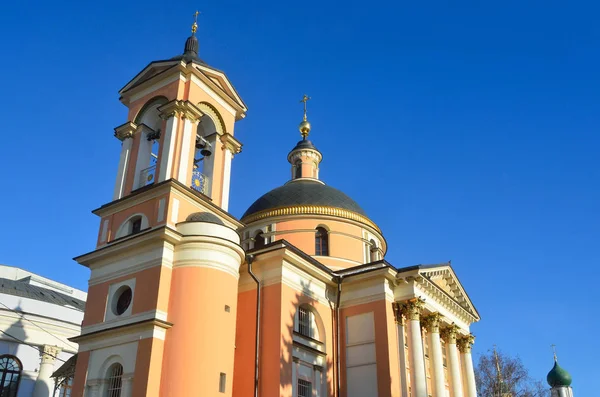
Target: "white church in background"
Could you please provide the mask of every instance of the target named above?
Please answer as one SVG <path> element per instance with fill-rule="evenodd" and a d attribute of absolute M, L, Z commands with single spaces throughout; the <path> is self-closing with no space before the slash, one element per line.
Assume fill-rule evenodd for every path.
<path fill-rule="evenodd" d="M 0 265 L 0 397 L 67 397 L 71 395 L 72 375 L 75 363 L 74 355 L 78 348 L 77 344 L 69 341 L 68 338 L 79 335 L 87 296 L 84 292 L 15 267 Z"/>

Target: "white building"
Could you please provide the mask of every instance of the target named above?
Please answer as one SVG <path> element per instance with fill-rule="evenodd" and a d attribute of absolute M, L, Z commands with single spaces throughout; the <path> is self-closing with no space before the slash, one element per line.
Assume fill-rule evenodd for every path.
<path fill-rule="evenodd" d="M 0 265 L 0 397 L 29 397 L 70 396 L 70 381 L 68 376 L 65 383 L 56 385 L 52 374 L 69 360 L 78 349 L 77 343 L 69 342 L 68 338 L 79 335 L 87 296 L 84 292 L 15 267 Z M 66 379 L 59 377 L 58 382 Z"/>

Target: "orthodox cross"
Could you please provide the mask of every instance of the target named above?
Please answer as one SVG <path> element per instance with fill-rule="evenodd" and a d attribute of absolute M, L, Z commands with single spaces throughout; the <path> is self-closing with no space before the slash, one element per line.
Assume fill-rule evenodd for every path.
<path fill-rule="evenodd" d="M 307 103 L 311 98 L 305 94 L 300 102 L 303 102 L 304 104 L 304 115 L 303 120 L 306 121 L 307 119 Z"/>
<path fill-rule="evenodd" d="M 197 22 L 198 15 L 201 13 L 198 11 L 197 10 L 194 14 L 194 22 L 192 26 L 192 33 L 196 33 L 198 25 Z"/>
<path fill-rule="evenodd" d="M 553 350 L 554 358 L 554 359 L 557 363 L 556 345 L 554 344 L 553 344 L 551 346 Z"/>

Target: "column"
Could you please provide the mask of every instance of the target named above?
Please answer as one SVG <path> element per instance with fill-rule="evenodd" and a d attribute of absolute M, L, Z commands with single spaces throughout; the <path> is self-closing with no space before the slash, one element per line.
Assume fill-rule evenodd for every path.
<path fill-rule="evenodd" d="M 184 115 L 183 122 L 183 134 L 181 146 L 181 151 L 178 170 L 178 175 L 177 179 L 182 183 L 187 186 L 191 183 L 188 179 L 188 173 L 191 168 L 191 166 L 193 159 L 190 159 L 190 154 L 194 155 L 192 151 L 192 146 L 195 146 L 196 139 L 195 135 L 196 120 L 188 115 Z"/>
<path fill-rule="evenodd" d="M 123 374 L 122 376 L 121 397 L 131 397 L 132 393 L 132 391 L 133 373 L 129 374 Z"/>
<path fill-rule="evenodd" d="M 433 313 L 425 318 L 424 322 L 427 332 L 430 355 L 431 355 L 433 383 L 433 396 L 445 396 L 445 384 L 443 364 L 443 356 L 440 335 L 440 331 L 439 324 L 441 317 L 439 313 Z"/>
<path fill-rule="evenodd" d="M 292 392 L 291 396 L 296 396 L 297 394 L 298 374 L 299 358 L 295 357 L 292 357 Z"/>
<path fill-rule="evenodd" d="M 322 379 L 323 367 L 322 367 L 318 365 L 313 365 L 314 385 L 313 397 L 320 397 L 322 396 L 322 392 L 323 384 Z"/>
<path fill-rule="evenodd" d="M 400 393 L 401 397 L 408 397 L 408 387 L 407 372 L 406 370 L 408 358 L 406 353 L 405 342 L 406 335 L 405 324 L 405 319 L 401 311 L 401 306 L 397 303 L 393 303 L 393 308 L 395 317 L 396 329 L 396 334 L 398 349 L 398 354 L 400 378 Z"/>
<path fill-rule="evenodd" d="M 113 200 L 116 200 L 123 197 L 124 193 L 125 185 L 125 181 L 127 174 L 129 166 L 129 161 L 133 140 L 133 136 L 132 132 L 127 132 L 116 137 L 122 141 L 122 145 L 118 168 L 117 176 L 114 189 Z"/>
<path fill-rule="evenodd" d="M 414 298 L 404 303 L 402 307 L 402 312 L 409 322 L 410 331 L 410 343 L 409 350 L 410 354 L 411 382 L 412 397 L 428 397 L 427 390 L 426 373 L 425 368 L 423 346 L 421 334 L 420 316 L 424 301 L 419 298 Z"/>
<path fill-rule="evenodd" d="M 60 353 L 62 349 L 56 346 L 44 345 L 40 350 L 41 362 L 37 378 L 36 379 L 32 396 L 35 397 L 47 397 L 51 396 L 54 389 L 54 383 L 51 377 L 56 359 L 56 356 Z"/>
<path fill-rule="evenodd" d="M 457 335 L 458 327 L 454 324 L 453 324 L 443 329 L 441 335 L 446 344 L 448 364 L 449 369 L 451 397 L 463 397 L 462 381 L 457 348 Z"/>
<path fill-rule="evenodd" d="M 166 111 L 166 113 L 160 116 L 166 118 L 167 121 L 160 155 L 159 174 L 158 178 L 156 182 L 161 182 L 170 179 L 172 176 L 172 172 L 175 149 L 175 144 L 179 120 L 181 112 L 172 108 L 171 102 L 160 107 L 159 110 L 163 110 L 163 107 L 169 106 Z"/>
<path fill-rule="evenodd" d="M 462 338 L 458 339 L 458 348 L 461 354 L 461 358 L 463 378 L 465 383 L 465 391 L 466 389 L 465 397 L 477 397 L 475 377 L 472 358 L 471 351 L 471 347 L 474 342 L 474 336 L 470 334 Z"/>

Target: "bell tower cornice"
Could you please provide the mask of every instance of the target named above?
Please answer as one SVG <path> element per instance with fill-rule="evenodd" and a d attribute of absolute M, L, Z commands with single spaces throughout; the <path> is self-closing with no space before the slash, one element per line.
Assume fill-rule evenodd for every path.
<path fill-rule="evenodd" d="M 134 123 L 129 121 L 119 126 L 114 129 L 115 133 L 114 134 L 116 138 L 122 141 L 128 138 L 132 138 L 134 135 L 137 129 L 137 125 Z"/>
<path fill-rule="evenodd" d="M 188 119 L 193 122 L 197 121 L 203 114 L 201 110 L 191 102 L 187 100 L 173 100 L 163 105 L 158 108 L 161 118 L 166 119 L 174 115 L 180 115 Z"/>

